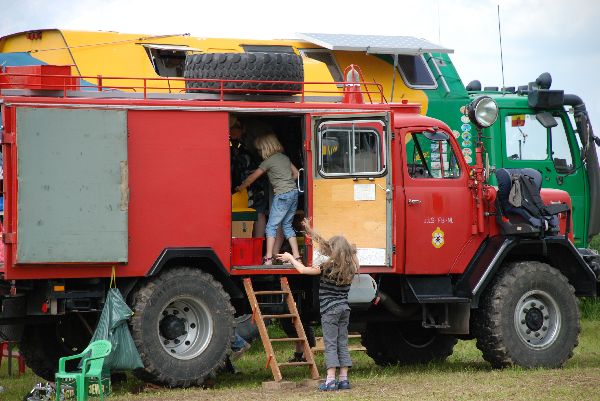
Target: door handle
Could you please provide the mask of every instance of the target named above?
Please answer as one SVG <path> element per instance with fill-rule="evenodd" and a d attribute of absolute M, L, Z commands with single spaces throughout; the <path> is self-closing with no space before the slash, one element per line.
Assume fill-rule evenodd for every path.
<path fill-rule="evenodd" d="M 408 205 L 417 205 L 422 203 L 422 201 L 417 199 L 408 199 Z"/>
<path fill-rule="evenodd" d="M 304 168 L 300 168 L 298 171 L 297 184 L 297 188 L 299 192 L 299 193 L 303 193 L 304 191 L 302 188 L 301 190 L 300 179 L 301 172 L 303 172 L 305 171 Z"/>

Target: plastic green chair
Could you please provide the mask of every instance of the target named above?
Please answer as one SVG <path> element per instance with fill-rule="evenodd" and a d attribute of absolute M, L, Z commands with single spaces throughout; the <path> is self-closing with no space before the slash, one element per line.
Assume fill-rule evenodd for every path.
<path fill-rule="evenodd" d="M 101 399 L 104 400 L 104 395 L 102 385 L 102 378 L 104 359 L 110 354 L 112 347 L 111 343 L 106 340 L 100 340 L 90 343 L 86 349 L 79 354 L 60 358 L 59 363 L 59 370 L 55 376 L 57 401 L 60 401 L 61 389 L 61 382 L 65 380 L 75 380 L 76 388 L 77 401 L 84 401 L 88 399 L 88 390 L 90 379 L 96 379 L 99 384 L 99 391 Z M 65 369 L 65 361 L 82 358 L 81 365 L 82 369 L 81 372 L 67 372 Z"/>

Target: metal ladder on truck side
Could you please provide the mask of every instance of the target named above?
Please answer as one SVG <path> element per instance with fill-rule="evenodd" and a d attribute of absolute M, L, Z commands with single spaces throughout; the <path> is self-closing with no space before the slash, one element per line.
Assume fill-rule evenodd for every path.
<path fill-rule="evenodd" d="M 244 278 L 244 284 L 245 290 L 253 312 L 253 318 L 258 328 L 267 357 L 266 367 L 270 367 L 275 381 L 280 382 L 283 378 L 280 369 L 283 366 L 309 366 L 311 378 L 315 380 L 319 378 L 318 370 L 302 324 L 286 277 L 280 277 L 281 290 L 261 291 L 254 291 L 250 278 Z M 302 343 L 306 362 L 278 362 L 273 348 L 273 342 L 285 342 Z M 290 318 L 297 333 L 297 337 L 287 338 L 270 338 L 265 324 L 264 319 L 272 319 L 270 318 L 279 319 Z M 262 315 L 257 297 L 263 295 L 282 295 L 285 299 L 289 313 L 284 314 Z"/>

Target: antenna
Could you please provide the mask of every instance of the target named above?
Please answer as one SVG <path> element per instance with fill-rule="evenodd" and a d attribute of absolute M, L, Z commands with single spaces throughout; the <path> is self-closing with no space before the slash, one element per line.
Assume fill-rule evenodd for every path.
<path fill-rule="evenodd" d="M 438 22 L 438 44 L 441 43 L 441 31 L 440 14 L 440 9 L 439 0 L 438 0 L 437 4 Z"/>
<path fill-rule="evenodd" d="M 500 51 L 501 61 L 502 81 L 502 88 L 504 91 L 505 86 L 504 71 L 503 61 L 502 42 L 501 26 L 500 21 L 500 7 L 498 3 L 497 7 L 498 17 L 498 27 L 499 33 Z"/>

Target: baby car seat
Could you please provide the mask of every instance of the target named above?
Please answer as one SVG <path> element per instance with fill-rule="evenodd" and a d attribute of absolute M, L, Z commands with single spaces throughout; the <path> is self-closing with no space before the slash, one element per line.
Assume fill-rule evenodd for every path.
<path fill-rule="evenodd" d="M 570 212 L 567 204 L 544 205 L 540 195 L 542 177 L 540 172 L 532 168 L 516 169 L 503 169 L 496 170 L 496 176 L 498 183 L 498 190 L 496 202 L 497 214 L 497 220 L 504 234 L 515 235 L 544 236 L 545 234 L 556 235 L 559 231 L 559 222 L 557 215 L 563 212 Z M 508 200 L 514 185 L 519 185 L 521 206 L 515 206 Z"/>

